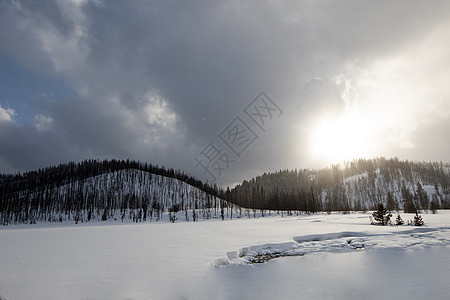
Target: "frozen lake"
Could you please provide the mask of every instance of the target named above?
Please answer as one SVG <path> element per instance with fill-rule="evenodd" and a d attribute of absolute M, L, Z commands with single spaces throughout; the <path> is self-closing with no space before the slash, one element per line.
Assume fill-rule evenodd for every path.
<path fill-rule="evenodd" d="M 449 212 L 441 212 L 436 215 L 424 215 L 426 226 L 419 232 L 412 226 L 390 227 L 370 226 L 367 214 L 335 215 L 317 215 L 282 218 L 278 216 L 255 219 L 244 219 L 229 221 L 208 221 L 196 223 L 123 224 L 105 223 L 75 225 L 71 224 L 63 225 L 12 226 L 0 228 L 0 295 L 8 300 L 25 299 L 310 299 L 355 299 L 360 298 L 379 299 L 381 292 L 384 299 L 430 298 L 435 299 L 450 299 L 448 280 L 450 273 L 450 246 Z M 284 245 L 299 244 L 305 252 L 304 256 L 278 258 L 267 263 L 253 265 L 231 264 L 221 267 L 215 265 L 217 259 L 225 259 L 228 252 L 266 243 Z M 363 251 L 340 247 L 348 240 L 335 232 L 350 232 L 367 245 Z M 320 237 L 321 241 L 309 241 L 311 236 Z M 300 243 L 293 242 L 294 236 Z"/>

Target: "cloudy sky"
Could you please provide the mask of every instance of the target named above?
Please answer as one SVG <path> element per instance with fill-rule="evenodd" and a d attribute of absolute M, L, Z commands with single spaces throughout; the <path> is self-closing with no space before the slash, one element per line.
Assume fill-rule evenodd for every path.
<path fill-rule="evenodd" d="M 352 158 L 383 156 L 414 160 L 450 161 L 450 36 L 449 1 L 274 1 L 90 1 L 86 0 L 36 1 L 0 0 L 0 172 L 13 172 L 33 169 L 63 162 L 97 158 L 133 159 L 180 169 L 211 182 L 213 175 L 219 184 L 231 184 L 267 172 L 288 168 L 316 168 Z"/>

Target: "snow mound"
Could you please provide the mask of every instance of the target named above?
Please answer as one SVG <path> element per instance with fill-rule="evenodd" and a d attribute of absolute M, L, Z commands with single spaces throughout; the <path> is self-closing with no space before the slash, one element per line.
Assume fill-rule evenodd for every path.
<path fill-rule="evenodd" d="M 416 228 L 409 230 L 380 233 L 351 232 L 347 231 L 332 233 L 312 235 L 308 235 L 293 237 L 293 241 L 258 245 L 240 248 L 236 251 L 227 252 L 225 258 L 220 258 L 215 261 L 215 266 L 221 266 L 263 263 L 276 258 L 290 256 L 302 256 L 310 253 L 319 252 L 336 252 L 360 250 L 373 249 L 398 250 L 411 249 L 419 249 L 428 248 L 434 246 L 445 246 L 450 245 L 450 227 L 438 227 L 436 228 Z"/>

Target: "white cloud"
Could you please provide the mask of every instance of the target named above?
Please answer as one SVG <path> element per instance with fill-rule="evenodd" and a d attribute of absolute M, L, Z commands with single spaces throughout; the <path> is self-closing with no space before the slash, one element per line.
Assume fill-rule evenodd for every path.
<path fill-rule="evenodd" d="M 351 106 L 353 102 L 357 101 L 358 96 L 357 89 L 352 81 L 348 79 L 343 75 L 337 75 L 339 76 L 335 76 L 335 81 L 336 85 L 341 86 L 342 86 L 341 97 L 345 104 L 347 111 Z"/>
<path fill-rule="evenodd" d="M 138 106 L 134 107 L 127 106 L 125 101 L 118 95 L 111 96 L 104 100 L 108 103 L 107 113 L 115 115 L 117 125 L 121 124 L 122 128 L 127 134 L 128 142 L 143 149 L 149 145 L 155 147 L 166 148 L 171 141 L 179 139 L 183 131 L 177 127 L 179 118 L 175 112 L 171 110 L 169 103 L 167 100 L 153 92 L 149 91 L 141 96 L 138 101 Z"/>
<path fill-rule="evenodd" d="M 87 27 L 88 23 L 82 10 L 87 1 L 56 1 L 58 6 L 64 19 L 72 25 L 71 31 L 67 34 L 62 34 L 60 30 L 54 24 L 48 23 L 39 23 L 40 26 L 34 28 L 35 35 L 41 43 L 42 48 L 52 62 L 57 72 L 68 72 L 80 66 L 85 60 L 89 53 L 88 48 L 84 46 L 83 39 L 87 33 Z"/>
<path fill-rule="evenodd" d="M 43 131 L 49 131 L 52 129 L 54 120 L 49 116 L 46 116 L 41 114 L 37 114 L 35 117 L 35 127 L 38 131 L 42 132 Z"/>
<path fill-rule="evenodd" d="M 342 98 L 350 111 L 363 117 L 368 125 L 367 134 L 371 135 L 375 144 L 382 145 L 386 149 L 392 146 L 402 148 L 413 148 L 419 146 L 414 143 L 416 131 L 420 128 L 425 128 L 443 119 L 448 118 L 450 109 L 450 78 L 446 67 L 450 61 L 444 41 L 446 37 L 446 30 L 436 30 L 430 35 L 417 41 L 417 45 L 413 46 L 402 52 L 378 59 L 364 65 L 356 63 L 347 65 L 345 75 L 336 76 L 336 83 L 341 89 Z M 432 48 L 433 53 L 429 53 Z"/>
<path fill-rule="evenodd" d="M 10 108 L 5 109 L 0 106 L 0 121 L 12 121 L 12 116 L 15 116 L 16 114 L 14 110 Z"/>
<path fill-rule="evenodd" d="M 160 127 L 173 130 L 177 120 L 176 114 L 169 108 L 167 100 L 149 91 L 144 97 L 146 100 L 146 105 L 144 109 L 147 119 L 148 124 L 152 127 Z"/>

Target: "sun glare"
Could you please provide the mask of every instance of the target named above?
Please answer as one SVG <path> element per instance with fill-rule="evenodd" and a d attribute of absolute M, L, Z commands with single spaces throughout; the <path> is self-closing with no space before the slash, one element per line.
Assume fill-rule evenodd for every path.
<path fill-rule="evenodd" d="M 367 156 L 370 149 L 371 143 L 369 131 L 363 119 L 348 115 L 337 118 L 324 118 L 316 124 L 315 128 L 311 133 L 311 150 L 314 157 L 326 163 L 336 163 L 344 161 Z"/>

